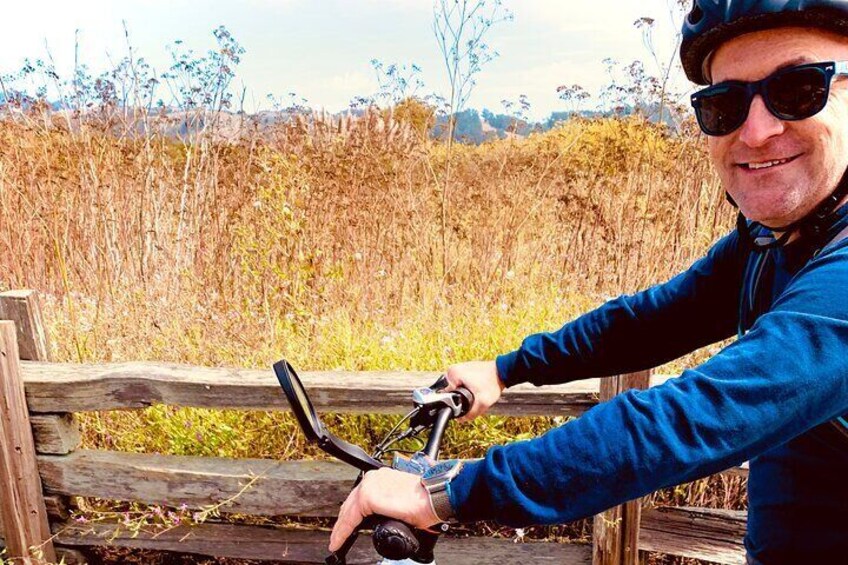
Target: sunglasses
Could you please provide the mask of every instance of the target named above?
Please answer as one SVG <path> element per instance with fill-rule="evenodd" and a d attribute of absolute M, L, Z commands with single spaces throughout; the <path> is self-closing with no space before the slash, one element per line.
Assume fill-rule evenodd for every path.
<path fill-rule="evenodd" d="M 764 79 L 755 82 L 727 81 L 710 86 L 693 94 L 691 100 L 701 130 L 709 136 L 725 136 L 743 125 L 748 116 L 750 105 L 755 95 L 759 94 L 768 110 L 776 117 L 782 120 L 795 121 L 811 117 L 821 111 L 827 103 L 831 81 L 834 76 L 848 75 L 848 61 L 805 64 L 779 70 Z"/>

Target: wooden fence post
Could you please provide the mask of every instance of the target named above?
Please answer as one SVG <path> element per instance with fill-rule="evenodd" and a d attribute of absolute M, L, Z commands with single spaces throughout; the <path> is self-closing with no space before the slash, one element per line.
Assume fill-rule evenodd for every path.
<path fill-rule="evenodd" d="M 15 323 L 17 330 L 17 339 L 20 358 L 26 360 L 48 362 L 53 360 L 51 345 L 44 327 L 40 296 L 35 290 L 13 290 L 0 293 L 0 320 L 10 320 Z M 74 414 L 70 413 L 30 415 L 30 419 L 37 453 L 62 455 L 70 453 L 80 445 L 80 429 Z M 70 500 L 68 496 L 53 495 L 44 497 L 49 522 L 50 517 L 59 520 L 66 520 L 70 512 Z M 79 551 L 67 548 L 55 548 L 58 558 L 68 565 L 85 563 L 85 558 Z M 0 532 L 3 531 L 2 513 L 0 513 Z"/>
<path fill-rule="evenodd" d="M 638 499 L 608 510 L 595 516 L 593 522 L 593 565 L 636 565 L 639 561 L 638 543 L 641 514 L 640 502 Z M 649 387 L 651 370 L 601 379 L 600 390 L 600 401 L 604 402 L 625 391 L 632 388 L 644 389 Z"/>
<path fill-rule="evenodd" d="M 0 320 L 12 320 L 16 325 L 18 334 L 18 348 L 21 360 L 44 361 L 52 361 L 51 354 L 43 322 L 39 294 L 32 290 L 13 290 L 0 293 Z"/>
<path fill-rule="evenodd" d="M 26 563 L 55 563 L 57 559 L 50 532 L 37 465 L 34 442 L 25 397 L 20 367 L 17 332 L 14 322 L 0 320 L 0 508 L 8 557 Z"/>

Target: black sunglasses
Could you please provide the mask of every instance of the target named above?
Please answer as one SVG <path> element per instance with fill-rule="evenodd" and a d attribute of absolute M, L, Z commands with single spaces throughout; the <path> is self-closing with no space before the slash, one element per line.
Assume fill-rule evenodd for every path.
<path fill-rule="evenodd" d="M 779 70 L 764 79 L 755 82 L 727 81 L 702 89 L 690 97 L 701 130 L 709 136 L 721 136 L 729 134 L 741 126 L 747 118 L 752 100 L 757 93 L 762 96 L 765 105 L 774 116 L 782 120 L 794 121 L 811 117 L 821 111 L 827 103 L 831 81 L 834 76 L 848 75 L 848 61 L 805 64 Z"/>

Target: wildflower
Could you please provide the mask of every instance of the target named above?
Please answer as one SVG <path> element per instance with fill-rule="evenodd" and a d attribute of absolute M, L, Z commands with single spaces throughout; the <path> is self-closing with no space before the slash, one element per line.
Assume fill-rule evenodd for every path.
<path fill-rule="evenodd" d="M 515 536 L 514 543 L 519 543 L 523 542 L 526 534 L 526 530 L 523 528 L 519 528 L 515 530 Z"/>

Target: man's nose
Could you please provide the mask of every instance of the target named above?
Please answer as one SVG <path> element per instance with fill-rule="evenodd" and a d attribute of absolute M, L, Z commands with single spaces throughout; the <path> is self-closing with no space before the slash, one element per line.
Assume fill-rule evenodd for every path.
<path fill-rule="evenodd" d="M 768 142 L 771 138 L 782 134 L 785 128 L 784 122 L 775 116 L 769 111 L 760 95 L 756 95 L 752 100 L 748 115 L 740 130 L 739 140 L 751 147 L 758 147 Z"/>

